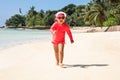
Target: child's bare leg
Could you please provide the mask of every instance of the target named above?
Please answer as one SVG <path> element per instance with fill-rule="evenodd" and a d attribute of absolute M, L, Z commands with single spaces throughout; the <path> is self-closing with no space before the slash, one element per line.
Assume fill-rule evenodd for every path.
<path fill-rule="evenodd" d="M 58 50 L 59 52 L 58 45 L 53 45 L 55 55 L 56 61 L 56 65 L 59 65 L 59 55 Z"/>
<path fill-rule="evenodd" d="M 64 54 L 64 43 L 63 45 L 62 43 L 58 45 L 59 49 L 59 66 L 62 66 L 60 67 L 64 66 L 63 62 Z"/>

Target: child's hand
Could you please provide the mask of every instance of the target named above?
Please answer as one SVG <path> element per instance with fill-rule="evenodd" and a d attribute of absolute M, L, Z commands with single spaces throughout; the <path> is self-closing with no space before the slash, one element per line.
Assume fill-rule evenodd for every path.
<path fill-rule="evenodd" d="M 55 29 L 53 32 L 53 35 L 56 34 L 57 31 Z"/>
<path fill-rule="evenodd" d="M 71 43 L 74 43 L 74 40 L 71 40 Z"/>

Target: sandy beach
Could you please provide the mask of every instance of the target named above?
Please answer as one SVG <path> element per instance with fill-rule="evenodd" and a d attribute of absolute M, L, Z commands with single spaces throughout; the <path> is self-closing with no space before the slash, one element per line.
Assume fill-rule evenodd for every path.
<path fill-rule="evenodd" d="M 6 49 L 0 50 L 0 80 L 120 80 L 120 54 L 120 32 L 107 32 L 87 33 L 79 33 L 77 30 L 73 35 L 75 43 L 74 44 L 70 44 L 68 37 L 66 39 L 65 51 L 65 55 L 64 60 L 65 68 L 61 68 L 55 65 L 55 61 L 53 49 L 52 45 L 50 41 L 38 41 L 30 43 L 23 44 L 14 46 L 10 46 L 12 47 Z"/>

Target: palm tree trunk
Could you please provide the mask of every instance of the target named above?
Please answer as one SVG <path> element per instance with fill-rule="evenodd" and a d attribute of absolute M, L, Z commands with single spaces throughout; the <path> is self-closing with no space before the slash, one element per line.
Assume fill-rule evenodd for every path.
<path fill-rule="evenodd" d="M 111 26 L 107 26 L 109 27 L 103 32 L 107 32 Z"/>

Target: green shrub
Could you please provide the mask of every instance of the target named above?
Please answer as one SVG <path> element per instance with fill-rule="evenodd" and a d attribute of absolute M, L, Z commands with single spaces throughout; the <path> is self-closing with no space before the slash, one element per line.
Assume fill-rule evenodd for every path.
<path fill-rule="evenodd" d="M 117 21 L 117 19 L 115 18 L 108 18 L 108 20 L 103 23 L 103 26 L 109 26 L 107 27 L 113 26 L 118 24 Z"/>

